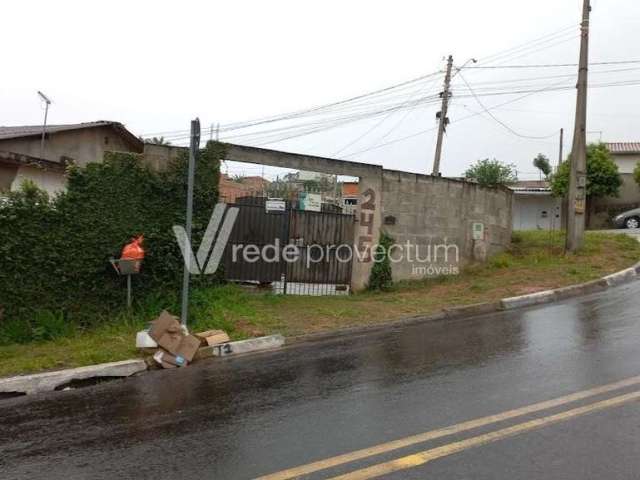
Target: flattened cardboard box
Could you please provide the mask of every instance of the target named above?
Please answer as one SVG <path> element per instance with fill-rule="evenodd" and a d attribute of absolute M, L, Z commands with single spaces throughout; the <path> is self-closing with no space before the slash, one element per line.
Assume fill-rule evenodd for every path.
<path fill-rule="evenodd" d="M 157 342 L 158 342 L 163 335 L 168 332 L 171 333 L 181 333 L 181 327 L 178 319 L 165 310 L 164 310 L 157 319 L 152 322 L 148 333 L 151 338 Z"/>
<path fill-rule="evenodd" d="M 184 337 L 181 333 L 177 334 L 166 332 L 160 336 L 160 337 L 157 341 L 158 345 L 168 352 L 175 354 L 179 347 Z"/>
<path fill-rule="evenodd" d="M 227 342 L 230 340 L 229 336 L 222 330 L 209 330 L 201 333 L 197 333 L 194 335 L 200 339 L 202 344 L 211 346 Z"/>
<path fill-rule="evenodd" d="M 193 358 L 200 345 L 200 340 L 192 335 L 184 335 L 181 325 L 177 318 L 165 310 L 160 315 L 157 319 L 152 322 L 149 332 L 149 336 L 158 343 L 158 345 L 169 353 L 177 357 L 181 357 L 190 362 Z"/>

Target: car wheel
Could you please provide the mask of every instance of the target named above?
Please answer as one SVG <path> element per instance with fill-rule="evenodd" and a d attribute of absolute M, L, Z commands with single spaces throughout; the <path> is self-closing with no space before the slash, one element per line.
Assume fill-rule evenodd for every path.
<path fill-rule="evenodd" d="M 625 227 L 629 229 L 636 229 L 640 227 L 640 218 L 636 217 L 631 217 L 625 220 Z"/>

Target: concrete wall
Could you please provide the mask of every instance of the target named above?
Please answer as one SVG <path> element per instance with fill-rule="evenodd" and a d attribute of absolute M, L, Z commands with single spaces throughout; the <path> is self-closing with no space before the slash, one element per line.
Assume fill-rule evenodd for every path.
<path fill-rule="evenodd" d="M 228 145 L 226 160 L 252 163 L 331 174 L 360 177 L 354 244 L 364 251 L 378 242 L 381 231 L 389 233 L 395 240 L 396 245 L 406 245 L 407 240 L 413 246 L 404 250 L 417 248 L 421 259 L 425 259 L 429 248 L 455 245 L 459 254 L 457 263 L 451 260 L 454 249 L 446 249 L 448 257 L 445 261 L 443 248 L 439 249 L 440 257 L 434 259 L 431 271 L 424 263 L 416 265 L 416 257 L 409 257 L 403 252 L 402 260 L 392 264 L 394 280 L 414 279 L 446 273 L 442 267 L 460 268 L 473 259 L 481 260 L 504 249 L 510 244 L 513 194 L 508 188 L 486 189 L 472 183 L 404 172 L 384 170 L 380 166 L 236 145 Z M 371 256 L 363 255 L 354 261 L 351 286 L 355 290 L 362 290 L 367 284 L 373 262 Z M 484 231 L 481 239 L 473 240 L 472 227 L 474 223 L 482 223 Z"/>
<path fill-rule="evenodd" d="M 633 171 L 636 165 L 640 160 L 640 154 L 626 154 L 622 155 L 618 154 L 613 154 L 612 157 L 614 161 L 617 165 L 619 170 L 619 173 L 623 174 L 627 173 L 629 174 L 633 173 Z"/>
<path fill-rule="evenodd" d="M 42 189 L 46 191 L 52 196 L 66 189 L 66 179 L 63 173 L 56 171 L 51 171 L 35 166 L 28 166 L 24 165 L 19 167 L 17 174 L 11 186 L 11 190 L 19 190 L 24 180 L 31 180 Z"/>
<path fill-rule="evenodd" d="M 71 159 L 81 166 L 91 162 L 101 162 L 105 151 L 131 151 L 131 149 L 116 131 L 109 127 L 95 127 L 48 134 L 45 142 L 44 159 L 56 162 L 60 162 L 65 157 Z M 19 138 L 0 140 L 0 150 L 18 153 L 39 158 L 41 153 L 40 146 L 40 137 L 23 137 Z"/>
<path fill-rule="evenodd" d="M 6 165 L 0 164 L 0 193 L 11 190 L 14 181 L 17 175 L 18 169 L 18 165 Z"/>
<path fill-rule="evenodd" d="M 182 151 L 188 152 L 188 148 L 169 145 L 159 145 L 148 143 L 144 143 L 143 162 L 147 165 L 156 170 L 163 170 L 168 166 L 170 162 L 176 159 Z"/>
<path fill-rule="evenodd" d="M 403 250 L 406 260 L 392 264 L 393 280 L 417 279 L 421 277 L 455 273 L 472 260 L 483 260 L 508 246 L 511 238 L 512 192 L 506 188 L 488 189 L 472 183 L 431 176 L 383 170 L 382 229 L 393 237 L 397 245 L 411 245 L 412 257 L 406 258 L 407 249 Z M 473 240 L 473 223 L 482 223 L 484 232 L 481 239 Z M 396 258 L 401 257 L 399 248 Z"/>

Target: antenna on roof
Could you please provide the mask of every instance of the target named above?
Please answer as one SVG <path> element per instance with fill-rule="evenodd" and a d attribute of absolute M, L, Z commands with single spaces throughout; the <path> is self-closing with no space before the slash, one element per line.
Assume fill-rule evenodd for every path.
<path fill-rule="evenodd" d="M 40 157 L 42 159 L 44 159 L 44 147 L 46 127 L 47 122 L 48 110 L 49 106 L 52 102 L 42 91 L 36 91 L 40 97 L 45 103 L 45 112 L 41 138 Z"/>

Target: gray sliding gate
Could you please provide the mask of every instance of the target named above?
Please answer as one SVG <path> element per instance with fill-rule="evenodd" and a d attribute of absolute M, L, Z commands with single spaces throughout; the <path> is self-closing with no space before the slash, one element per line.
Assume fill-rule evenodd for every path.
<path fill-rule="evenodd" d="M 264 199 L 255 198 L 232 205 L 239 208 L 239 213 L 226 248 L 224 257 L 225 277 L 232 281 L 271 283 L 276 291 L 283 293 L 291 293 L 320 295 L 345 293 L 350 283 L 353 258 L 351 252 L 354 235 L 354 215 L 324 211 L 318 212 L 294 209 L 288 202 L 284 212 L 266 212 Z M 296 261 L 284 261 L 287 254 L 290 259 L 297 257 Z M 341 244 L 349 247 L 339 248 Z"/>

